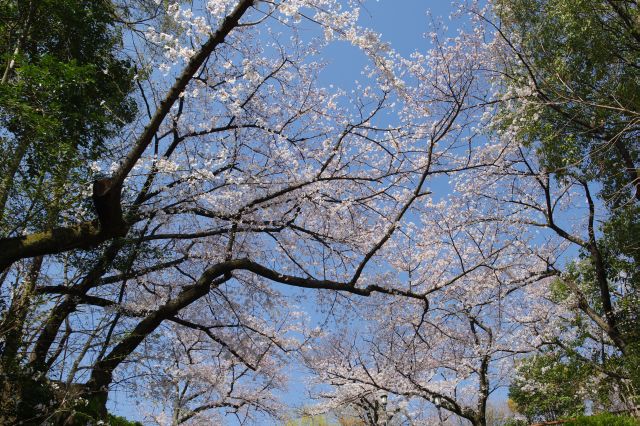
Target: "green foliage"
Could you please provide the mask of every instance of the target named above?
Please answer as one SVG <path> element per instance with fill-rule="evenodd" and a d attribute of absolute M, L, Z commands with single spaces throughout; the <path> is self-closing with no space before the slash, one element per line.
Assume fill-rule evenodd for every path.
<path fill-rule="evenodd" d="M 73 385 L 68 389 L 61 384 L 52 382 L 42 375 L 35 377 L 19 365 L 4 363 L 0 366 L 0 424 L 43 424 L 47 421 L 62 424 L 72 424 L 93 425 L 98 424 L 100 417 L 100 405 L 95 400 L 69 397 L 73 394 L 81 398 L 81 387 Z M 143 426 L 138 422 L 133 422 L 122 417 L 108 414 L 104 424 L 115 426 Z M 72 403 L 71 407 L 60 403 L 61 399 L 67 404 Z"/>
<path fill-rule="evenodd" d="M 509 397 L 515 404 L 517 411 L 532 421 L 548 421 L 583 413 L 585 408 L 583 399 L 578 392 L 584 385 L 590 374 L 590 370 L 579 363 L 564 359 L 556 353 L 545 353 L 521 361 L 517 369 L 517 375 L 509 389 Z"/>
<path fill-rule="evenodd" d="M 136 110 L 135 105 L 129 95 L 133 88 L 131 63 L 118 57 L 117 51 L 122 38 L 113 25 L 114 19 L 111 2 L 101 1 L 64 0 L 14 1 L 3 2 L 0 23 L 0 57 L 6 79 L 0 86 L 0 154 L 5 160 L 0 166 L 0 217 L 5 216 L 5 230 L 25 221 L 25 212 L 30 211 L 29 223 L 32 228 L 49 227 L 55 224 L 58 212 L 82 201 L 78 191 L 68 191 L 73 185 L 87 180 L 90 165 L 106 148 L 105 141 L 114 136 L 123 125 L 133 120 Z M 14 223 L 6 223 L 9 217 L 14 219 Z M 4 216 L 6 206 L 10 209 Z"/>
<path fill-rule="evenodd" d="M 17 364 L 3 363 L 0 367 L 0 424 L 20 424 L 17 420 L 32 422 L 31 424 L 39 424 L 49 410 L 55 408 L 55 400 L 54 391 L 47 380 L 43 377 L 35 378 Z"/>
<path fill-rule="evenodd" d="M 619 361 L 620 363 L 620 370 L 625 372 L 629 379 L 631 387 L 636 390 L 640 389 L 640 340 L 636 340 L 627 348 L 627 352 L 624 357 L 620 357 Z M 636 404 L 640 404 L 640 396 L 637 392 L 631 396 L 636 402 Z"/>
<path fill-rule="evenodd" d="M 522 100 L 511 119 L 529 118 L 519 128 L 519 138 L 529 143 L 540 143 L 540 157 L 549 169 L 562 173 L 578 173 L 587 180 L 596 179 L 603 183 L 603 193 L 613 201 L 614 195 L 628 184 L 629 180 L 620 151 L 610 142 L 604 145 L 613 135 L 617 135 L 617 143 L 626 148 L 633 160 L 638 158 L 637 135 L 631 124 L 640 110 L 640 70 L 636 65 L 640 59 L 640 39 L 626 19 L 636 22 L 640 15 L 637 7 L 627 6 L 616 0 L 610 3 L 618 3 L 628 16 L 623 17 L 605 0 L 498 0 L 495 7 L 506 32 L 515 43 L 527 66 L 518 59 L 507 65 L 512 87 L 528 86 L 533 77 L 540 92 Z M 624 204 L 618 196 L 619 205 Z"/>
<path fill-rule="evenodd" d="M 513 419 L 509 419 L 502 425 L 505 426 L 528 426 L 528 424 L 526 421 Z"/>
<path fill-rule="evenodd" d="M 537 91 L 528 96 L 522 96 L 510 107 L 502 108 L 503 124 L 517 129 L 518 136 L 524 143 L 537 147 L 540 159 L 545 166 L 559 176 L 576 176 L 587 181 L 597 181 L 601 184 L 602 194 L 615 216 L 604 229 L 607 234 L 623 236 L 630 241 L 638 241 L 637 206 L 629 206 L 628 199 L 633 187 L 628 163 L 637 164 L 640 159 L 640 147 L 637 143 L 638 131 L 634 123 L 640 110 L 640 37 L 636 24 L 640 19 L 640 9 L 629 2 L 610 0 L 499 0 L 494 3 L 504 30 L 520 55 L 512 57 L 505 65 L 507 87 L 516 90 L 531 86 L 534 79 Z M 624 244 L 625 248 L 638 250 L 637 244 Z M 634 214 L 636 220 L 634 226 L 627 220 Z M 617 215 L 628 216 L 626 220 L 617 220 Z"/>
<path fill-rule="evenodd" d="M 130 421 L 123 417 L 109 414 L 108 423 L 111 426 L 142 426 L 142 424 L 143 423 Z"/>
<path fill-rule="evenodd" d="M 603 413 L 590 416 L 579 416 L 576 418 L 563 423 L 567 426 L 640 426 L 640 420 L 627 416 L 623 416 L 606 413 Z"/>
<path fill-rule="evenodd" d="M 630 204 L 617 208 L 614 214 L 604 223 L 602 245 L 607 255 L 607 263 L 609 267 L 612 286 L 623 290 L 617 299 L 618 305 L 618 321 L 622 332 L 629 342 L 640 342 L 640 243 L 640 206 L 636 204 Z"/>
<path fill-rule="evenodd" d="M 116 137 L 124 126 L 133 121 L 137 108 L 131 94 L 134 87 L 132 64 L 121 56 L 122 36 L 117 27 L 112 2 L 79 0 L 4 0 L 0 9 L 0 172 L 0 237 L 27 231 L 49 229 L 63 223 L 89 204 L 83 191 L 92 178 L 91 163 L 106 153 L 112 138 Z M 19 360 L 3 358 L 1 368 L 4 396 L 11 394 L 16 396 L 1 408 L 10 415 L 25 419 L 37 412 L 34 407 L 46 407 L 46 411 L 58 410 L 56 415 L 68 415 L 70 407 L 55 408 L 66 396 L 60 396 L 51 383 L 34 379 L 20 369 Z M 33 311 L 38 301 L 34 298 L 23 302 Z"/>
<path fill-rule="evenodd" d="M 614 351 L 603 348 L 610 343 L 604 337 L 594 336 L 591 319 L 580 310 L 565 324 L 578 332 L 578 338 L 568 346 L 578 347 L 586 342 L 603 341 L 600 356 L 590 356 L 592 364 L 598 364 L 602 370 L 629 377 L 637 390 L 639 365 L 636 344 L 640 339 L 640 198 L 635 192 L 640 160 L 639 130 L 636 124 L 640 109 L 640 8 L 637 3 L 620 0 L 496 0 L 494 4 L 501 30 L 517 54 L 507 55 L 504 62 L 504 90 L 515 99 L 503 105 L 499 113 L 499 126 L 510 129 L 521 143 L 535 150 L 542 168 L 552 174 L 552 179 L 585 183 L 599 191 L 596 207 L 605 207 L 596 222 L 595 243 L 589 248 L 583 247 L 579 258 L 567 266 L 562 277 L 553 284 L 552 301 L 565 303 L 573 291 L 566 285 L 568 281 L 577 286 L 595 313 L 605 317 L 602 294 L 608 290 L 617 332 L 628 347 L 623 355 L 619 343 Z M 594 245 L 602 256 L 603 266 L 596 274 Z M 564 359 L 577 359 L 570 348 L 564 354 Z"/>
<path fill-rule="evenodd" d="M 102 424 L 113 426 L 142 426 L 142 423 L 129 420 L 123 417 L 110 414 L 108 414 L 105 422 L 104 420 Z M 76 411 L 72 417 L 72 421 L 78 424 L 95 425 L 100 424 L 97 416 L 89 415 L 84 412 L 80 411 Z"/>

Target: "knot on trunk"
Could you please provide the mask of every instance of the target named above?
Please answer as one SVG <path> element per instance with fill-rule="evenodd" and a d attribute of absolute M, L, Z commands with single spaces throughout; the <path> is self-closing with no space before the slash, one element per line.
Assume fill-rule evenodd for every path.
<path fill-rule="evenodd" d="M 100 232 L 114 233 L 120 237 L 122 233 L 126 233 L 126 224 L 123 217 L 121 202 L 121 195 L 122 189 L 121 185 L 113 185 L 113 179 L 110 177 L 101 177 L 93 181 L 93 191 L 92 198 L 96 212 L 100 225 Z"/>

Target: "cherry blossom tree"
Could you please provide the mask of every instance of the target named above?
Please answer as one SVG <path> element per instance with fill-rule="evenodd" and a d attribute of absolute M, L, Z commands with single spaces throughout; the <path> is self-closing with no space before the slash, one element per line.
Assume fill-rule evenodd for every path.
<path fill-rule="evenodd" d="M 417 203 L 431 195 L 430 180 L 470 167 L 461 153 L 471 150 L 467 131 L 477 112 L 472 95 L 479 88 L 473 74 L 478 51 L 460 44 L 409 60 L 402 59 L 374 33 L 357 25 L 358 6 L 330 0 L 278 2 L 238 0 L 188 4 L 139 2 L 137 9 L 115 3 L 137 68 L 138 97 L 143 115 L 111 142 L 108 152 L 96 162 L 91 194 L 94 209 L 72 208 L 64 212 L 64 226 L 33 233 L 28 226 L 0 241 L 5 281 L 15 281 L 16 292 L 5 294 L 10 305 L 3 323 L 11 325 L 12 356 L 47 397 L 33 404 L 22 394 L 16 400 L 17 410 L 40 419 L 65 419 L 79 414 L 105 419 L 109 390 L 129 385 L 155 402 L 170 399 L 172 408 L 148 414 L 175 423 L 199 421 L 228 411 L 249 419 L 257 413 L 278 414 L 282 410 L 271 392 L 284 386 L 279 358 L 318 333 L 302 319 L 295 302 L 278 289 L 283 286 L 351 294 L 359 298 L 379 294 L 407 298 L 425 310 L 428 296 L 415 290 L 411 283 L 387 280 L 381 264 Z M 317 85 L 322 49 L 333 40 L 347 40 L 370 58 L 366 81 L 353 95 Z M 319 37 L 305 38 L 300 26 L 312 25 Z M 68 182 L 68 190 L 79 189 L 87 182 Z"/>
<path fill-rule="evenodd" d="M 435 406 L 439 411 L 441 421 L 452 415 L 468 420 L 473 424 L 485 425 L 488 399 L 495 390 L 509 383 L 514 361 L 517 357 L 536 350 L 544 341 L 528 323 L 550 323 L 549 312 L 556 313 L 554 304 L 548 304 L 547 309 L 533 289 L 537 285 L 543 285 L 553 273 L 549 269 L 552 264 L 535 256 L 524 237 L 502 223 L 479 219 L 477 211 L 462 199 L 450 199 L 439 204 L 451 203 L 449 209 L 437 204 L 421 215 L 420 230 L 394 251 L 403 253 L 404 268 L 413 288 L 429 296 L 430 307 L 427 311 L 419 304 L 398 300 L 393 303 L 383 300 L 368 303 L 358 314 L 367 320 L 366 325 L 353 331 L 345 330 L 343 335 L 327 337 L 327 344 L 318 349 L 309 348 L 306 360 L 308 366 L 315 373 L 320 397 L 324 402 L 315 409 L 321 411 L 341 406 L 358 397 L 381 391 L 386 392 L 414 407 L 414 422 L 428 422 L 426 406 Z M 335 387 L 330 393 L 322 389 L 327 382 Z M 533 300 L 538 306 L 529 306 Z"/>
<path fill-rule="evenodd" d="M 424 43 L 432 46 L 404 58 L 371 30 L 358 26 L 359 0 L 242 0 L 160 1 L 110 2 L 113 24 L 124 36 L 119 55 L 132 65 L 139 115 L 123 124 L 80 178 L 43 182 L 43 187 L 84 195 L 62 205 L 54 222 L 30 224 L 29 212 L 0 240 L 2 371 L 18 371 L 26 386 L 4 380 L 2 393 L 17 395 L 6 421 L 106 421 L 109 392 L 130 391 L 141 397 L 141 415 L 158 424 L 208 424 L 233 416 L 242 423 L 282 417 L 287 409 L 277 396 L 287 385 L 286 365 L 297 355 L 313 374 L 317 413 L 354 406 L 367 422 L 379 423 L 400 412 L 407 422 L 424 423 L 434 406 L 441 421 L 450 416 L 479 425 L 487 424 L 487 402 L 495 390 L 508 384 L 515 360 L 545 346 L 561 347 L 586 360 L 599 350 L 602 359 L 629 352 L 634 343 L 630 305 L 634 290 L 623 277 L 613 277 L 597 223 L 603 210 L 595 184 L 578 167 L 552 168 L 542 139 L 529 138 L 523 122 L 556 105 L 532 73 L 521 74 L 531 63 L 504 12 L 504 1 L 480 9 L 475 2 L 461 8 L 461 28 L 453 38 L 436 29 Z M 369 61 L 352 91 L 321 85 L 328 45 L 347 42 Z M 631 383 L 624 371 L 603 361 L 597 368 L 620 383 Z M 324 329 L 304 308 L 312 303 L 329 312 Z M 10 179 L 2 179 L 2 205 L 16 205 Z M 579 252 L 588 260 L 582 270 L 569 260 Z M 628 163 L 623 188 L 636 188 Z M 20 159 L 12 173 L 30 167 Z M 584 283 L 595 282 L 596 295 Z"/>
<path fill-rule="evenodd" d="M 607 276 L 605 264 L 597 265 L 598 259 L 603 260 L 602 243 L 597 236 L 596 223 L 600 207 L 595 197 L 593 185 L 577 177 L 561 177 L 549 171 L 537 161 L 532 149 L 512 142 L 505 142 L 501 149 L 504 157 L 493 171 L 486 170 L 483 174 L 473 173 L 470 179 L 476 184 L 471 198 L 489 200 L 492 205 L 497 202 L 507 209 L 502 220 L 517 224 L 523 232 L 539 236 L 530 246 L 535 255 L 542 259 L 566 259 L 550 263 L 549 273 L 557 277 L 547 285 L 532 286 L 530 300 L 540 307 L 545 306 L 550 309 L 545 318 L 529 324 L 546 345 L 557 346 L 583 362 L 589 363 L 606 376 L 627 383 L 627 395 L 633 395 L 634 391 L 629 388 L 629 377 L 622 369 L 604 361 L 609 357 L 614 357 L 616 352 L 624 354 L 634 337 L 627 330 L 628 306 L 623 300 L 633 296 L 634 289 L 623 279 Z M 606 291 L 595 292 L 588 284 L 599 270 L 605 275 L 599 278 L 607 282 Z M 577 262 L 565 254 L 578 251 L 587 253 L 585 261 Z M 549 247 L 558 247 L 556 257 L 550 257 Z M 607 296 L 610 303 L 600 304 L 601 298 Z M 508 133 L 503 140 L 514 140 Z"/>
<path fill-rule="evenodd" d="M 624 123 L 635 115 L 632 108 L 618 102 L 621 119 L 611 112 L 601 126 L 581 121 L 579 110 L 601 115 L 618 96 L 614 93 L 600 103 L 587 100 L 619 87 L 600 84 L 589 86 L 579 76 L 572 80 L 550 67 L 549 56 L 558 55 L 558 51 L 535 51 L 539 41 L 535 28 L 557 25 L 567 32 L 583 26 L 559 17 L 573 7 L 588 15 L 603 13 L 609 21 L 594 20 L 619 36 L 633 38 L 624 17 L 637 11 L 617 2 L 604 2 L 595 9 L 580 2 L 539 2 L 536 13 L 549 16 L 531 24 L 524 10 L 531 6 L 529 2 L 498 2 L 497 17 L 473 5 L 467 10 L 496 35 L 485 46 L 488 59 L 484 64 L 495 91 L 494 99 L 485 99 L 487 121 L 480 120 L 477 127 L 486 126 L 488 143 L 471 151 L 476 165 L 454 175 L 452 193 L 459 195 L 448 202 L 465 207 L 451 215 L 469 219 L 461 228 L 469 232 L 479 223 L 493 223 L 506 233 L 505 241 L 520 241 L 526 249 L 517 256 L 505 250 L 505 269 L 516 288 L 492 294 L 486 301 L 472 290 L 484 282 L 495 291 L 511 280 L 500 278 L 493 281 L 469 274 L 460 294 L 472 301 L 450 300 L 446 292 L 430 294 L 431 310 L 421 316 L 419 310 L 402 317 L 403 308 L 371 318 L 371 330 L 364 336 L 349 336 L 343 346 L 331 339 L 327 350 L 330 356 L 310 355 L 308 365 L 318 376 L 318 382 L 337 385 L 335 392 L 320 394 L 328 401 L 324 408 L 347 403 L 358 395 L 367 395 L 379 389 L 410 399 L 426 400 L 476 424 L 483 424 L 486 408 L 486 383 L 500 384 L 502 365 L 513 361 L 515 355 L 552 346 L 596 369 L 598 386 L 608 380 L 615 399 L 623 398 L 626 410 L 636 410 L 634 379 L 635 314 L 631 312 L 636 297 L 634 255 L 626 235 L 611 236 L 619 225 L 631 231 L 635 206 L 635 167 L 624 142 L 635 131 Z M 474 307 L 469 311 L 459 308 L 469 322 L 466 330 L 464 322 L 447 329 L 439 320 L 423 340 L 429 351 L 415 349 L 416 331 L 397 331 L 417 321 L 458 303 Z M 468 389 L 470 374 L 464 370 L 465 360 L 474 358 L 457 346 L 458 357 L 439 348 L 454 347 L 465 339 L 478 364 L 473 367 L 475 388 Z M 458 254 L 450 253 L 430 276 L 445 271 Z M 481 351 L 475 328 L 485 331 L 491 343 Z M 582 44 L 585 34 L 561 33 L 573 43 Z M 510 329 L 503 345 L 493 345 L 500 329 Z M 544 42 L 556 49 L 557 33 L 544 34 Z M 498 305 L 479 316 L 473 313 L 477 302 L 482 306 Z M 440 373 L 450 387 L 442 391 L 434 379 Z M 623 127 L 618 135 L 605 135 L 604 129 L 618 125 Z M 585 64 L 585 57 L 571 56 L 560 60 Z M 406 376 L 412 377 L 415 389 L 399 385 Z M 416 354 L 423 355 L 414 364 L 404 364 Z M 438 290 L 448 288 L 450 281 L 433 286 Z M 517 273 L 520 261 L 529 274 Z M 600 174 L 594 176 L 593 168 L 601 167 Z M 484 358 L 489 366 L 482 375 Z M 612 161 L 617 169 L 602 165 Z M 437 260 L 436 250 L 427 256 Z M 558 134 L 569 139 L 558 142 Z M 588 51 L 585 55 L 597 55 L 602 53 Z M 582 158 L 576 150 L 585 150 Z M 506 265 L 519 258 L 513 266 Z"/>

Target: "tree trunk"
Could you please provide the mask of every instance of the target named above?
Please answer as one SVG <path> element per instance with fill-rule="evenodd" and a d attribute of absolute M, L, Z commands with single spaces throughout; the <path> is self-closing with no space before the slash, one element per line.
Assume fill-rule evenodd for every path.
<path fill-rule="evenodd" d="M 0 325 L 0 335 L 5 336 L 5 346 L 2 355 L 2 359 L 3 363 L 7 363 L 14 364 L 20 347 L 22 343 L 24 324 L 30 308 L 32 304 L 32 298 L 42 265 L 43 261 L 43 256 L 35 257 L 32 262 L 21 289 L 20 294 L 15 297 L 5 317 Z"/>

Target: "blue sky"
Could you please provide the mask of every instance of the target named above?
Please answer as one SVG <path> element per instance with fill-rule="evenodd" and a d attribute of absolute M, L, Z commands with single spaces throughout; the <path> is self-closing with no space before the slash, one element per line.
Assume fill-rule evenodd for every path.
<path fill-rule="evenodd" d="M 360 18 L 360 24 L 374 30 L 382 35 L 383 40 L 391 44 L 394 49 L 406 57 L 416 50 L 425 51 L 428 47 L 428 41 L 423 37 L 424 33 L 428 32 L 430 19 L 427 12 L 430 11 L 433 18 L 448 20 L 448 16 L 453 10 L 452 3 L 447 0 L 370 0 L 365 2 L 361 9 Z M 359 78 L 362 67 L 367 63 L 364 54 L 354 47 L 345 42 L 332 43 L 325 51 L 326 57 L 330 64 L 322 75 L 323 83 L 348 88 Z"/>

